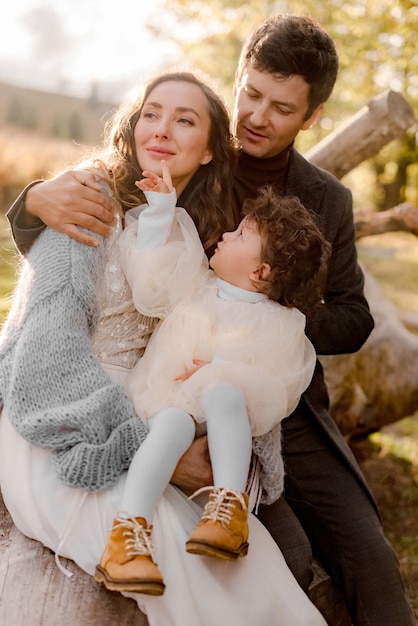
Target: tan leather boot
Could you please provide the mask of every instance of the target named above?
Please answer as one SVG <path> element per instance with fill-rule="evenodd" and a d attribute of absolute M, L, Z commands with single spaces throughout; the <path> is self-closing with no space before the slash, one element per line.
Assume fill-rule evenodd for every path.
<path fill-rule="evenodd" d="M 248 548 L 248 494 L 222 488 L 211 488 L 209 500 L 205 507 L 201 520 L 190 536 L 186 544 L 186 552 L 229 560 L 234 560 L 247 554 Z"/>
<path fill-rule="evenodd" d="M 114 591 L 130 591 L 152 595 L 163 595 L 165 587 L 161 574 L 154 560 L 154 550 L 151 540 L 152 526 L 148 526 L 147 521 L 141 517 L 134 518 L 120 511 L 115 518 L 108 542 L 99 564 L 96 566 L 95 579 L 104 584 L 107 589 Z"/>

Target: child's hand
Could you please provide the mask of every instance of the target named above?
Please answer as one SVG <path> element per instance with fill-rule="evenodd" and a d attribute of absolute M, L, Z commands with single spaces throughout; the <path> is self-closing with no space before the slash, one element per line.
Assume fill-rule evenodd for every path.
<path fill-rule="evenodd" d="M 205 361 L 199 360 L 193 360 L 193 368 L 185 372 L 174 379 L 176 381 L 184 381 L 191 377 L 192 375 L 202 367 L 210 363 Z"/>
<path fill-rule="evenodd" d="M 171 176 L 167 165 L 165 161 L 161 161 L 162 178 L 156 174 L 150 171 L 142 171 L 144 178 L 135 182 L 136 186 L 143 191 L 153 191 L 163 193 L 170 193 L 174 190 L 172 183 Z"/>

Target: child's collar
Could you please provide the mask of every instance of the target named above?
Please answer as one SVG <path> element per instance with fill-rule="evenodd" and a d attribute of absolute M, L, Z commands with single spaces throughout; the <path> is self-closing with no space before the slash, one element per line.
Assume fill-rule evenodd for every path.
<path fill-rule="evenodd" d="M 217 277 L 216 281 L 218 289 L 218 297 L 223 300 L 228 301 L 241 301 L 254 303 L 269 299 L 268 296 L 262 293 L 250 291 L 233 285 Z"/>

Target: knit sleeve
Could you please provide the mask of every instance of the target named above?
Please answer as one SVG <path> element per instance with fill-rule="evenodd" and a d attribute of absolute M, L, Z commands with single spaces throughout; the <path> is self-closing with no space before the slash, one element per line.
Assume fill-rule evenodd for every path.
<path fill-rule="evenodd" d="M 59 479 L 70 488 L 75 486 L 88 491 L 98 491 L 110 488 L 118 479 L 123 471 L 128 469 L 134 455 L 147 435 L 147 428 L 139 418 L 135 417 L 125 421 L 111 431 L 103 443 L 90 443 L 85 441 L 66 449 L 54 451 L 51 456 L 53 466 Z"/>
<path fill-rule="evenodd" d="M 84 246 L 60 233 L 47 228 L 31 249 L 20 276 L 13 306 L 0 337 L 0 395 L 13 425 L 19 434 L 34 445 L 55 451 L 54 463 L 58 474 L 66 483 L 80 488 L 87 482 L 74 471 L 69 472 L 59 464 L 69 457 L 76 458 L 78 453 L 69 449 L 80 447 L 91 452 L 82 461 L 96 467 L 100 456 L 102 464 L 108 463 L 107 448 L 113 448 L 113 465 L 108 471 L 113 478 L 126 467 L 126 462 L 117 458 L 114 430 L 136 432 L 135 444 L 131 443 L 126 448 L 132 456 L 145 434 L 145 426 L 134 416 L 133 409 L 122 387 L 113 383 L 91 351 L 90 337 L 98 322 L 99 314 L 96 298 L 96 287 L 105 262 L 104 245 L 95 248 Z M 98 470 L 90 480 L 88 488 L 97 489 L 104 485 L 102 472 Z M 135 426 L 129 426 L 129 421 L 135 421 Z"/>
<path fill-rule="evenodd" d="M 38 218 L 32 218 L 30 224 L 27 223 L 28 216 L 25 212 L 25 203 L 26 195 L 29 189 L 43 180 L 36 180 L 27 185 L 7 212 L 6 216 L 9 221 L 12 235 L 15 244 L 21 254 L 23 255 L 27 254 L 30 248 L 36 239 L 47 226 Z"/>

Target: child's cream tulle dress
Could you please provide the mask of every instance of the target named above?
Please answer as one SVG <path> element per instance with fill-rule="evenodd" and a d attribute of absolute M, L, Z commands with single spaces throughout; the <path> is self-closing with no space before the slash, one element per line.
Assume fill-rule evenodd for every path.
<path fill-rule="evenodd" d="M 250 546 L 248 555 L 237 562 L 223 562 L 186 553 L 184 545 L 190 533 L 199 520 L 203 509 L 197 503 L 189 500 L 176 488 L 169 486 L 160 501 L 155 515 L 153 536 L 158 564 L 164 576 L 167 589 L 162 597 L 133 595 L 139 606 L 147 615 L 151 626 L 285 626 L 327 626 L 325 621 L 296 583 L 276 545 L 262 525 L 254 516 L 250 515 Z M 0 419 L 0 484 L 5 503 L 18 529 L 27 536 L 37 540 L 61 556 L 71 558 L 87 573 L 92 574 L 104 549 L 113 519 L 121 501 L 125 475 L 110 489 L 99 494 L 66 487 L 57 480 L 51 465 L 49 452 L 32 446 L 15 432 L 4 409 Z M 112 366 L 105 366 L 112 378 L 122 384 L 129 370 L 114 364 L 113 353 L 126 351 L 126 345 L 119 339 L 112 345 L 115 336 L 108 328 L 114 324 L 115 329 L 124 310 L 132 311 L 128 288 L 122 298 L 124 280 L 117 256 L 117 248 L 109 244 L 109 267 L 103 296 L 108 327 L 100 332 L 100 340 L 94 347 L 98 354 L 107 354 Z M 123 320 L 130 325 L 126 314 Z M 70 577 L 67 584 L 73 584 Z"/>
<path fill-rule="evenodd" d="M 149 244 L 150 240 L 157 240 L 162 224 L 154 220 L 158 226 L 153 238 L 148 209 L 139 215 L 139 226 L 129 220 L 120 240 L 121 261 L 132 290 L 136 308 L 146 315 L 162 318 L 147 346 L 145 354 L 138 362 L 128 377 L 127 390 L 137 413 L 144 421 L 168 406 L 178 407 L 192 415 L 197 422 L 205 422 L 202 397 L 205 390 L 219 383 L 230 383 L 240 388 L 244 395 L 253 437 L 265 434 L 294 410 L 312 378 L 316 360 L 315 350 L 305 334 L 305 316 L 295 308 L 284 307 L 263 294 L 244 290 L 219 279 L 209 266 L 193 222 L 185 210 L 173 205 L 173 220 L 167 239 L 163 245 Z M 135 235 L 141 226 L 149 233 L 145 247 L 138 249 Z M 185 381 L 177 378 L 192 369 L 194 360 L 207 363 Z M 164 202 L 164 194 L 151 194 L 158 214 L 158 201 Z M 165 215 L 170 207 L 163 206 Z"/>

